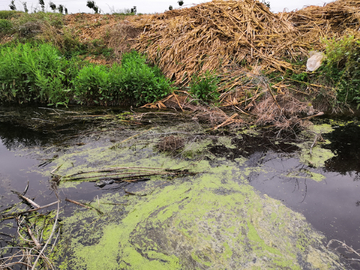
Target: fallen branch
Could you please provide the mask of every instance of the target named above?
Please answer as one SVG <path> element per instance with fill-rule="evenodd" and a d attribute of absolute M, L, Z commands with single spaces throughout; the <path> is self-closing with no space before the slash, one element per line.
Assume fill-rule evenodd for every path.
<path fill-rule="evenodd" d="M 103 215 L 103 212 L 98 209 L 97 209 L 94 207 L 88 206 L 79 202 L 66 198 L 65 200 L 69 202 L 80 206 L 90 210 L 95 210 L 98 214 Z"/>
<path fill-rule="evenodd" d="M 66 199 L 64 200 L 69 202 L 80 206 L 91 210 L 91 207 L 88 206 L 76 201 L 66 198 Z"/>
<path fill-rule="evenodd" d="M 42 206 L 37 208 L 28 210 L 26 211 L 11 213 L 5 215 L 1 215 L 2 217 L 6 217 L 22 215 L 23 214 L 32 212 L 40 210 L 51 206 L 56 204 L 57 203 L 59 202 L 57 201 L 52 203 L 51 203 L 47 205 Z"/>
<path fill-rule="evenodd" d="M 146 178 L 150 176 L 163 175 L 177 175 L 182 174 L 191 175 L 195 174 L 188 171 L 189 170 L 171 169 L 156 168 L 136 167 L 125 167 L 123 168 L 112 168 L 94 171 L 80 172 L 70 175 L 61 177 L 63 181 L 79 181 L 86 180 L 90 182 L 94 182 L 100 180 L 106 180 L 110 179 L 120 181 L 125 179 L 129 179 Z M 139 172 L 125 171 L 130 169 L 134 170 L 135 169 L 139 170 Z M 79 176 L 81 175 L 88 174 L 90 173 L 95 174 L 89 176 Z M 120 172 L 114 172 L 118 170 Z M 78 176 L 80 177 L 72 177 L 74 176 Z"/>
<path fill-rule="evenodd" d="M 40 208 L 40 205 L 39 205 L 32 200 L 26 197 L 20 193 L 16 191 L 12 190 L 13 193 L 17 195 L 24 200 L 34 207 L 36 208 Z"/>
<path fill-rule="evenodd" d="M 213 128 L 213 130 L 216 130 L 221 127 L 231 124 L 234 120 L 234 118 L 238 116 L 238 114 L 236 113 L 234 114 L 230 117 L 224 121 L 224 122 Z"/>
<path fill-rule="evenodd" d="M 329 241 L 327 245 L 327 248 L 330 248 L 330 245 L 334 242 L 336 242 L 341 245 L 333 249 L 336 250 L 340 248 L 344 248 L 346 251 L 346 252 L 354 254 L 358 256 L 359 258 L 347 258 L 345 259 L 350 260 L 360 262 L 360 257 L 360 253 L 355 250 L 354 249 L 343 242 L 336 239 L 333 239 Z"/>

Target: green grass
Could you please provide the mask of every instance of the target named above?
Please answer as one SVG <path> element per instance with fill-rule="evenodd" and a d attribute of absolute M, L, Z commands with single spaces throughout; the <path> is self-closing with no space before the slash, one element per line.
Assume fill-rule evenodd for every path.
<path fill-rule="evenodd" d="M 14 24 L 18 25 L 19 27 L 27 23 L 39 23 L 46 22 L 50 24 L 52 26 L 59 27 L 59 28 L 63 26 L 64 22 L 63 19 L 64 17 L 65 16 L 59 13 L 45 12 L 38 12 L 36 13 L 23 13 L 14 20 Z"/>
<path fill-rule="evenodd" d="M 106 105 L 126 102 L 138 105 L 142 105 L 146 103 L 153 102 L 167 96 L 172 90 L 171 83 L 161 72 L 157 67 L 151 67 L 146 64 L 146 58 L 135 51 L 125 54 L 124 53 L 121 65 L 114 64 L 111 68 L 100 65 L 88 65 L 79 71 L 78 75 L 73 81 L 76 96 L 79 102 L 87 104 L 93 104 L 91 103 Z"/>
<path fill-rule="evenodd" d="M 0 19 L 0 35 L 8 34 L 9 33 L 13 32 L 13 25 L 11 21 L 6 19 Z"/>
<path fill-rule="evenodd" d="M 76 57 L 67 58 L 54 46 L 50 44 L 33 44 L 29 43 L 23 44 L 19 43 L 0 46 L 0 103 L 14 102 L 19 103 L 46 103 L 50 105 L 66 105 L 71 102 L 89 105 L 97 104 L 102 105 L 133 104 L 140 105 L 158 100 L 168 95 L 172 90 L 171 82 L 165 78 L 158 68 L 147 65 L 145 57 L 134 51 L 123 55 L 122 65 L 114 64 L 111 68 L 104 65 L 96 65 L 81 61 Z"/>
<path fill-rule="evenodd" d="M 324 40 L 326 47 L 326 59 L 324 64 L 320 71 L 321 71 L 321 76 L 325 77 L 331 84 L 336 91 L 337 99 L 339 103 L 351 103 L 355 102 L 360 103 L 360 40 L 356 40 L 352 35 L 339 40 L 332 39 L 330 40 Z"/>
<path fill-rule="evenodd" d="M 70 80 L 77 72 L 77 67 L 74 61 L 65 59 L 55 47 L 49 44 L 45 44 L 33 45 L 29 43 L 25 44 L 19 44 L 12 46 L 2 46 L 0 49 L 0 101 L 5 102 L 30 103 L 47 103 L 60 105 L 68 103 L 71 97 L 69 93 Z"/>
<path fill-rule="evenodd" d="M 9 19 L 18 17 L 22 14 L 24 13 L 20 11 L 13 11 L 1 10 L 0 13 L 0 19 L 4 19 L 9 20 Z"/>

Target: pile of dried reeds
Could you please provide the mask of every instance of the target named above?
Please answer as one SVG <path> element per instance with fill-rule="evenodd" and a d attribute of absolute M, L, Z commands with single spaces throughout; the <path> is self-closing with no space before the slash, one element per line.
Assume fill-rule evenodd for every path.
<path fill-rule="evenodd" d="M 192 75 L 209 70 L 217 70 L 223 72 L 234 64 L 238 67 L 242 64 L 254 64 L 260 61 L 267 68 L 283 71 L 293 67 L 289 63 L 283 60 L 284 55 L 291 56 L 298 53 L 299 44 L 293 44 L 293 41 L 299 33 L 292 23 L 271 12 L 264 4 L 251 0 L 232 1 L 214 0 L 214 1 L 202 4 L 189 8 L 178 10 L 169 11 L 159 15 L 148 16 L 133 23 L 138 27 L 143 29 L 143 33 L 138 37 L 138 44 L 134 47 L 141 52 L 146 52 L 150 60 L 157 63 L 168 78 L 172 79 L 179 84 L 186 84 L 190 80 Z"/>
<path fill-rule="evenodd" d="M 338 0 L 322 7 L 318 6 L 310 6 L 303 9 L 287 13 L 282 13 L 281 16 L 292 23 L 299 32 L 301 34 L 297 37 L 297 41 L 302 47 L 305 44 L 311 44 L 310 48 L 314 49 L 323 50 L 325 45 L 320 41 L 324 38 L 341 38 L 343 35 L 354 34 L 359 31 L 360 23 L 360 1 L 344 0 Z"/>
<path fill-rule="evenodd" d="M 298 56 L 307 56 L 309 50 L 320 47 L 322 37 L 329 37 L 342 35 L 348 29 L 358 30 L 360 15 L 360 1 L 339 0 L 322 7 L 311 6 L 298 11 L 275 14 L 269 11 L 267 6 L 255 0 L 215 0 L 189 8 L 169 11 L 162 14 L 146 16 L 131 23 L 144 31 L 137 39 L 137 44 L 133 47 L 146 53 L 150 60 L 158 64 L 168 78 L 172 79 L 178 84 L 187 84 L 193 75 L 208 70 L 216 70 L 220 73 L 228 73 L 234 66 L 239 68 L 242 64 L 251 65 L 261 65 L 263 69 L 269 71 L 274 70 L 283 71 L 294 68 L 289 61 L 296 61 Z"/>
<path fill-rule="evenodd" d="M 305 108 L 303 100 L 296 100 L 299 96 L 299 91 L 292 91 L 285 82 L 278 83 L 272 88 L 273 94 L 266 78 L 261 75 L 262 70 L 269 74 L 273 71 L 285 72 L 290 69 L 297 73 L 306 71 L 305 65 L 294 65 L 297 61 L 306 59 L 310 50 L 324 50 L 324 45 L 321 38 L 337 38 L 360 29 L 360 1 L 339 0 L 321 7 L 311 6 L 297 11 L 274 14 L 263 4 L 255 0 L 214 0 L 189 8 L 168 11 L 162 14 L 144 16 L 131 23 L 136 27 L 142 30 L 133 48 L 147 54 L 148 58 L 159 66 L 167 77 L 173 80 L 179 85 L 187 85 L 193 75 L 201 74 L 206 71 L 216 71 L 222 80 L 220 103 L 224 106 L 234 106 L 241 115 L 249 111 L 262 118 L 259 123 L 270 123 L 272 118 L 277 126 L 288 126 L 290 123 L 280 123 L 279 119 L 286 122 L 288 118 L 283 112 L 289 112 L 289 108 L 282 108 L 275 100 L 291 100 L 291 122 L 295 123 L 296 114 L 309 114 L 309 108 Z M 322 85 L 308 85 L 305 95 L 313 94 L 320 90 Z M 294 95 L 290 98 L 279 97 L 280 95 Z M 246 67 L 252 66 L 251 73 Z M 273 102 L 270 107 L 266 102 Z M 268 116 L 265 106 L 269 108 Z M 263 108 L 257 108 L 260 103 Z M 180 108 L 187 107 L 183 104 Z"/>

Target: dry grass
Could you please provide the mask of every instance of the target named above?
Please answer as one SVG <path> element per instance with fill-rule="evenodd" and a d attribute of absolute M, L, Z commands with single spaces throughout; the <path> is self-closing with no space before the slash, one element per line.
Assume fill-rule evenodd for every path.
<path fill-rule="evenodd" d="M 111 31 L 109 36 L 110 36 L 108 44 L 109 47 L 114 48 L 114 52 L 119 56 L 121 57 L 122 54 L 131 51 L 132 46 L 136 43 L 136 39 L 140 33 L 142 31 L 139 29 L 134 27 L 128 20 L 125 20 L 115 25 L 114 26 Z"/>
<path fill-rule="evenodd" d="M 307 67 L 291 64 L 306 59 L 310 50 L 324 50 L 323 38 L 340 38 L 344 35 L 357 33 L 360 25 L 360 1 L 339 0 L 321 7 L 312 6 L 297 11 L 274 14 L 262 3 L 251 0 L 214 0 L 189 8 L 170 11 L 161 14 L 144 16 L 139 20 L 130 22 L 142 31 L 133 47 L 146 54 L 150 60 L 160 66 L 165 75 L 179 85 L 187 86 L 193 74 L 201 74 L 206 71 L 216 71 L 222 80 L 220 102 L 223 107 L 235 108 L 237 116 L 232 118 L 238 125 L 245 116 L 258 124 L 273 124 L 280 128 L 288 128 L 302 123 L 301 116 L 320 113 L 305 101 L 304 97 L 312 98 L 321 94 L 330 98 L 334 96 L 332 90 L 323 85 L 307 85 L 304 93 L 291 86 L 291 82 L 283 81 L 270 88 L 269 82 L 264 75 L 275 71 L 284 72 L 289 69 L 295 72 L 305 72 Z M 205 107 L 195 108 L 190 104 L 185 102 L 179 105 L 179 99 L 172 96 L 154 105 L 160 108 L 164 106 L 192 110 L 197 112 L 201 111 L 216 125 L 220 120 L 229 123 L 229 116 Z M 319 109 L 327 109 L 320 103 Z"/>
<path fill-rule="evenodd" d="M 232 1 L 215 0 L 191 8 L 169 11 L 159 15 L 147 16 L 133 24 L 144 30 L 138 39 L 138 43 L 134 48 L 147 53 L 150 59 L 158 64 L 168 78 L 174 79 L 177 84 L 185 84 L 189 82 L 193 74 L 201 73 L 207 70 L 217 70 L 221 71 L 226 67 L 238 66 L 242 63 L 253 64 L 262 59 L 266 67 L 283 71 L 293 67 L 282 59 L 287 53 L 296 54 L 292 41 L 299 33 L 289 21 L 281 19 L 278 15 L 271 13 L 264 4 L 250 0 Z"/>
<path fill-rule="evenodd" d="M 157 149 L 158 147 L 159 151 L 163 151 L 172 152 L 184 147 L 185 143 L 185 139 L 177 136 L 170 135 L 172 136 L 169 136 L 163 137 L 157 145 Z"/>

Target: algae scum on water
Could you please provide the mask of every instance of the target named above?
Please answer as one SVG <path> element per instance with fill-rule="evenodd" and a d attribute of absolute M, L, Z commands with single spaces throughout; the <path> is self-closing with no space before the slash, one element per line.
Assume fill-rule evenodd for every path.
<path fill-rule="evenodd" d="M 236 155 L 236 139 L 214 135 L 207 135 L 198 124 L 185 123 L 171 126 L 154 125 L 140 128 L 132 131 L 128 128 L 118 135 L 118 141 L 113 143 L 89 143 L 58 157 L 50 168 L 43 169 L 43 173 L 56 169 L 58 175 L 64 176 L 104 169 L 119 168 L 155 168 L 169 171 L 174 169 L 192 174 L 166 175 L 151 176 L 149 181 L 107 185 L 102 196 L 93 198 L 90 206 L 102 212 L 81 208 L 76 210 L 73 215 L 63 219 L 63 230 L 61 240 L 53 257 L 61 269 L 114 269 L 305 269 L 343 269 L 336 255 L 325 248 L 323 236 L 312 229 L 301 214 L 294 212 L 285 206 L 281 202 L 260 194 L 249 184 L 247 179 L 250 174 L 258 173 L 263 169 L 258 166 L 249 166 L 249 152 Z M 176 134 L 183 137 L 186 142 L 184 148 L 171 153 L 158 151 L 157 146 L 159 140 L 168 134 Z M 60 188 L 79 187 L 90 179 L 75 181 L 60 181 Z M 222 157 L 213 149 L 220 149 L 226 147 L 233 152 Z M 246 140 L 248 135 L 237 134 L 234 138 Z M 314 171 L 309 177 L 320 178 Z"/>
<path fill-rule="evenodd" d="M 299 158 L 313 143 L 314 135 L 325 131 L 318 130 L 309 137 L 309 143 L 282 142 L 276 143 L 270 139 L 260 139 L 241 132 L 227 136 L 219 134 L 209 134 L 200 124 L 189 121 L 165 121 L 158 116 L 159 121 L 142 119 L 142 125 L 136 124 L 136 116 L 125 123 L 120 115 L 103 121 L 102 126 L 77 136 L 72 133 L 68 148 L 59 145 L 55 147 L 47 145 L 35 155 L 49 157 L 50 163 L 31 170 L 47 176 L 53 175 L 52 180 L 57 182 L 60 197 L 81 201 L 87 208 L 69 203 L 61 212 L 61 235 L 50 258 L 59 269 L 346 269 L 337 255 L 325 247 L 326 240 L 322 234 L 314 230 L 302 215 L 289 209 L 283 203 L 257 191 L 249 183 L 249 179 L 255 175 L 265 173 L 266 168 L 259 166 L 263 157 L 258 155 L 259 151 L 284 154 Z M 159 150 L 159 143 L 166 136 L 179 136 L 185 144 L 169 152 Z M 310 166 L 305 170 L 291 171 L 287 177 L 301 177 L 320 181 L 324 176 Z M 318 143 L 313 148 L 311 157 L 322 158 L 328 155 L 316 155 Z M 114 183 L 106 182 L 110 178 L 115 179 Z M 255 153 L 250 149 L 253 143 Z M 287 154 L 280 151 L 287 148 Z M 309 162 L 305 157 L 304 164 Z"/>

